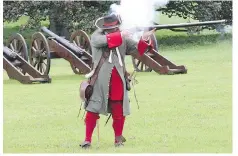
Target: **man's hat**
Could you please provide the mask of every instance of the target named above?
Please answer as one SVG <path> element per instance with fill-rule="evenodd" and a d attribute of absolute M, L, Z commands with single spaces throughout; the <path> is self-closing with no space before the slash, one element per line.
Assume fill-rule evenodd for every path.
<path fill-rule="evenodd" d="M 97 27 L 101 29 L 112 29 L 120 26 L 121 22 L 121 20 L 119 16 L 113 13 L 107 16 L 103 17 L 102 17 L 96 20 L 95 24 L 96 26 Z"/>

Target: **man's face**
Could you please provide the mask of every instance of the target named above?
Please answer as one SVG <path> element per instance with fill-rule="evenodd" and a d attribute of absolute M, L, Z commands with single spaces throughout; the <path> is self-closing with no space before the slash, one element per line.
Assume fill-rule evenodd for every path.
<path fill-rule="evenodd" d="M 110 29 L 105 30 L 106 33 L 111 33 L 119 31 L 119 28 L 117 26 L 116 28 Z"/>

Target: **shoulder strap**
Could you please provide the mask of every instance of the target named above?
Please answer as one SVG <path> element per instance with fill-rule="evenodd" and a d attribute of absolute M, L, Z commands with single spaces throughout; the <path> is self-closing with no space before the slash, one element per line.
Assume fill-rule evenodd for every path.
<path fill-rule="evenodd" d="M 105 52 L 107 51 L 103 52 L 103 53 L 97 66 L 93 75 L 90 79 L 90 85 L 94 85 L 95 81 L 96 82 L 98 75 L 99 71 L 101 67 L 105 61 L 109 56 L 109 52 Z"/>
<path fill-rule="evenodd" d="M 107 51 L 103 52 L 102 56 L 101 57 L 97 66 L 93 75 L 90 79 L 90 85 L 94 85 L 97 79 L 99 71 L 101 67 L 105 61 L 109 56 L 109 52 L 105 52 Z M 125 64 L 124 60 L 123 63 L 123 71 L 126 79 L 127 78 L 128 78 L 130 74 L 126 71 Z"/>

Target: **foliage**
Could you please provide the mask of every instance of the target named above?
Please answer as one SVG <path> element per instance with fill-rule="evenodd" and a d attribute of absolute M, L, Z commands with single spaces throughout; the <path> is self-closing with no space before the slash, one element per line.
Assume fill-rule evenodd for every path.
<path fill-rule="evenodd" d="M 3 21 L 6 22 L 14 22 L 18 20 L 21 16 L 25 15 L 30 17 L 30 23 L 33 23 L 34 26 L 36 26 L 40 24 L 39 21 L 44 20 L 46 19 L 47 15 L 46 9 L 49 7 L 49 3 L 51 2 L 44 1 L 46 2 L 34 1 L 4 1 L 3 6 L 4 4 L 3 11 Z"/>
<path fill-rule="evenodd" d="M 101 16 L 105 15 L 107 12 L 107 10 L 112 3 L 115 3 L 112 1 L 33 1 L 4 1 L 4 12 L 3 16 L 4 21 L 17 21 L 22 15 L 26 15 L 30 17 L 27 27 L 35 27 L 40 26 L 40 21 L 44 20 L 49 18 L 51 24 L 56 22 L 56 27 L 65 27 L 68 31 L 72 31 L 72 29 L 80 28 L 84 30 L 89 32 L 94 29 L 94 21 Z"/>
<path fill-rule="evenodd" d="M 168 15 L 168 17 L 177 16 L 178 16 L 185 19 L 187 19 L 189 23 L 191 20 L 206 21 L 219 20 L 224 19 L 228 20 L 231 25 L 232 19 L 232 1 L 214 1 L 210 0 L 206 1 L 185 1 L 181 0 L 183 1 L 170 1 L 165 7 L 157 9 L 157 11 L 162 11 L 162 13 Z M 211 25 L 207 26 L 199 26 L 195 27 L 187 28 L 188 32 L 188 34 L 198 33 L 199 34 L 201 30 L 206 29 L 215 29 L 220 32 L 224 32 L 224 25 Z"/>
<path fill-rule="evenodd" d="M 69 32 L 71 32 L 75 29 L 82 29 L 87 32 L 90 33 L 95 29 L 94 25 L 95 19 L 96 19 L 108 13 L 109 6 L 113 3 L 119 3 L 119 1 L 101 1 L 96 1 L 33 1 L 4 1 L 4 12 L 3 16 L 4 21 L 15 21 L 19 19 L 22 15 L 26 15 L 30 17 L 27 24 L 24 28 L 40 27 L 40 21 L 44 20 L 49 19 L 50 23 L 49 28 L 53 31 L 60 35 L 68 36 Z M 232 1 L 185 1 L 170 1 L 165 7 L 157 9 L 158 11 L 162 11 L 162 13 L 168 15 L 168 17 L 177 16 L 181 17 L 190 21 L 191 19 L 196 20 L 203 21 L 216 20 L 223 19 L 232 20 Z M 204 26 L 203 28 L 197 27 L 191 28 L 192 31 L 199 31 L 205 28 L 213 29 L 217 28 L 213 26 Z"/>
<path fill-rule="evenodd" d="M 218 20 L 223 19 L 232 20 L 232 1 L 215 1 L 209 0 L 207 1 L 170 1 L 165 7 L 157 9 L 157 11 L 162 11 L 162 13 L 168 15 L 168 17 L 177 16 L 182 17 L 185 19 L 192 19 L 201 21 Z"/>

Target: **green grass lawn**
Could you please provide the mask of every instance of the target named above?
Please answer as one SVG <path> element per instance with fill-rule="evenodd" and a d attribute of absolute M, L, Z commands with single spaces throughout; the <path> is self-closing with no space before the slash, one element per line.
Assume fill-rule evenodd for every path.
<path fill-rule="evenodd" d="M 137 80 L 140 82 L 135 86 L 137 95 L 140 107 L 138 111 L 132 89 L 129 95 L 131 100 L 131 115 L 126 118 L 125 129 L 123 134 L 127 139 L 125 147 L 117 149 L 113 146 L 114 137 L 111 119 L 105 128 L 104 125 L 106 120 L 106 116 L 101 116 L 100 123 L 100 139 L 99 148 L 97 148 L 97 134 L 96 128 L 93 137 L 93 146 L 91 150 L 85 151 L 79 148 L 79 143 L 83 142 L 85 131 L 84 123 L 81 119 L 83 111 L 81 113 L 80 118 L 77 118 L 80 102 L 78 89 L 81 81 L 84 79 L 84 75 L 75 75 L 72 71 L 68 62 L 62 59 L 52 59 L 50 75 L 52 79 L 52 84 L 40 84 L 24 85 L 15 80 L 9 80 L 5 70 L 3 74 L 3 152 L 6 153 L 113 153 L 117 152 L 122 153 L 220 153 L 232 153 L 232 46 L 231 35 L 226 35 L 222 40 L 216 32 L 209 35 L 204 34 L 189 37 L 183 33 L 176 34 L 168 31 L 155 32 L 160 44 L 160 53 L 178 65 L 185 65 L 188 70 L 188 74 L 178 75 L 160 75 L 154 72 L 144 73 L 137 73 Z M 127 67 L 130 72 L 133 70 L 130 57 L 128 55 L 127 60 Z M 3 30 L 7 29 L 10 33 L 10 28 L 6 26 Z"/>

